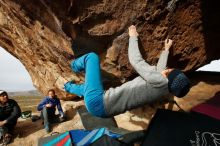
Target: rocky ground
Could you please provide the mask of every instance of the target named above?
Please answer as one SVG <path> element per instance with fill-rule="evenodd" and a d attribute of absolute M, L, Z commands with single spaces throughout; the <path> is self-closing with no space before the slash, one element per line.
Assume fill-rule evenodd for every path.
<path fill-rule="evenodd" d="M 200 73 L 192 75 L 193 78 L 192 83 L 193 87 L 191 89 L 189 93 L 185 98 L 181 99 L 174 98 L 182 109 L 188 111 L 193 107 L 198 104 L 204 102 L 215 95 L 216 93 L 220 91 L 220 84 L 219 80 L 220 74 L 218 73 Z M 122 114 L 115 117 L 118 127 L 133 131 L 144 129 L 146 129 L 155 112 L 157 108 L 164 108 L 174 110 L 180 110 L 176 105 L 170 102 L 164 104 L 164 102 L 160 102 L 153 105 L 147 105 L 143 107 Z M 47 134 L 44 130 L 41 120 L 34 122 L 28 119 L 24 121 L 19 121 L 16 130 L 17 136 L 14 140 L 9 146 L 19 146 L 17 145 L 26 146 L 36 146 L 39 138 L 48 136 L 51 134 Z M 76 111 L 77 107 L 78 107 L 84 104 L 83 101 L 67 101 L 62 103 L 65 110 L 69 119 L 65 122 L 53 126 L 53 132 L 62 132 L 67 131 L 71 129 L 84 129 L 79 116 Z"/>

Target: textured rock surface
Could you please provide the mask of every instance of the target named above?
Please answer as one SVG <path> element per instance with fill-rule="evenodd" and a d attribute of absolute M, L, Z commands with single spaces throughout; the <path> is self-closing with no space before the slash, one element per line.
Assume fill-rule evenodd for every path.
<path fill-rule="evenodd" d="M 71 26 L 75 26 L 73 32 L 77 33 L 77 39 L 80 51 L 84 52 L 90 50 L 98 52 L 102 58 L 102 67 L 106 75 L 106 79 L 110 79 L 115 78 L 108 85 L 113 85 L 115 80 L 123 82 L 131 78 L 135 74 L 128 61 L 127 52 L 128 37 L 127 30 L 128 26 L 132 24 L 136 24 L 140 35 L 140 45 L 142 49 L 143 57 L 150 63 L 155 64 L 162 49 L 162 41 L 168 36 L 174 40 L 173 50 L 170 54 L 170 59 L 168 63 L 170 67 L 176 67 L 186 71 L 192 71 L 214 59 L 220 58 L 218 41 L 220 37 L 220 22 L 217 18 L 219 15 L 219 1 L 215 0 L 211 2 L 196 0 L 179 0 L 176 4 L 174 12 L 170 12 L 165 9 L 169 0 L 132 0 L 128 1 L 110 0 L 95 0 L 91 1 L 71 0 L 35 0 L 31 1 L 27 0 L 0 0 L 0 45 L 21 61 L 28 71 L 36 88 L 45 94 L 49 88 L 59 89 L 62 81 L 72 79 L 78 82 L 84 81 L 82 77 L 71 72 L 69 65 L 70 61 L 70 54 L 73 54 L 71 50 L 71 39 L 69 34 Z M 66 96 L 60 89 L 56 92 L 62 97 Z M 73 53 L 77 54 L 77 50 Z"/>

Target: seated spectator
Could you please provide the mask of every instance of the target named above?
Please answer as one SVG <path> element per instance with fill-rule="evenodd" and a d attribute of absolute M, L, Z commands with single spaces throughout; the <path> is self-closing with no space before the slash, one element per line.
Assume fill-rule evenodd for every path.
<path fill-rule="evenodd" d="M 40 103 L 37 108 L 39 112 L 40 110 L 41 112 L 41 118 L 43 119 L 44 123 L 45 130 L 49 133 L 51 131 L 50 126 L 50 124 L 58 122 L 63 122 L 64 120 L 64 114 L 61 106 L 60 101 L 55 92 L 53 89 L 50 89 L 48 92 L 48 96 L 45 97 Z M 55 115 L 56 107 L 56 105 L 59 112 L 59 115 Z"/>
<path fill-rule="evenodd" d="M 17 121 L 21 114 L 21 111 L 19 106 L 15 100 L 11 99 L 10 100 L 6 91 L 0 90 L 0 134 L 1 142 L 5 145 L 9 144 L 11 142 L 12 138 L 13 130 L 17 122 Z"/>

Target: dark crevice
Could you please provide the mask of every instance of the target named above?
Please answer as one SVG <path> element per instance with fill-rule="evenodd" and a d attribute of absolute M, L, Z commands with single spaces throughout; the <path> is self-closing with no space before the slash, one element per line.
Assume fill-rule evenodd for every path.
<path fill-rule="evenodd" d="M 206 55 L 208 59 L 207 62 L 209 62 L 212 60 L 214 60 L 220 58 L 220 54 L 215 52 L 219 52 L 220 48 L 219 42 L 220 34 L 220 18 L 219 20 L 220 14 L 220 1 L 218 0 L 214 0 L 210 1 L 206 0 L 202 0 L 204 1 L 201 1 L 202 18 L 203 32 L 204 36 L 205 44 Z"/>
<path fill-rule="evenodd" d="M 182 55 L 183 54 L 177 54 L 173 56 L 170 55 L 169 59 L 168 57 L 168 64 L 169 66 L 167 67 L 172 68 L 176 68 L 181 69 L 179 70 L 185 69 L 188 64 L 190 60 L 187 59 L 183 60 L 181 59 Z"/>
<path fill-rule="evenodd" d="M 204 71 L 197 71 L 195 72 L 191 72 L 187 73 L 187 75 L 190 79 L 192 82 L 191 81 L 192 86 L 196 85 L 200 82 L 204 82 L 212 85 L 219 85 L 220 81 L 220 72 L 216 72 Z"/>

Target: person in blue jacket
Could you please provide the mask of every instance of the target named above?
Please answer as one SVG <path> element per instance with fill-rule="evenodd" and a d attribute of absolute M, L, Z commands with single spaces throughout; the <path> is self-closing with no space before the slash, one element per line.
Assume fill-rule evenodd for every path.
<path fill-rule="evenodd" d="M 64 121 L 64 113 L 62 109 L 61 104 L 59 99 L 55 93 L 55 90 L 51 89 L 48 92 L 48 96 L 45 97 L 40 103 L 37 108 L 38 111 L 41 111 L 41 118 L 42 118 L 44 122 L 45 130 L 48 132 L 50 132 L 50 124 L 56 122 L 60 122 Z M 55 115 L 56 108 L 56 106 L 59 112 L 59 115 Z"/>

